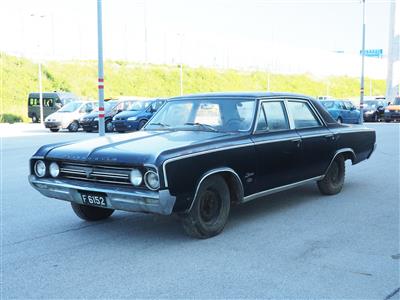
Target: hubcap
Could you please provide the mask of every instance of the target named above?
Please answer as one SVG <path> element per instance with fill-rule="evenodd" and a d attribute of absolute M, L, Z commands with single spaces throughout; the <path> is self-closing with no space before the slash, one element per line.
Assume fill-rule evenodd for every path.
<path fill-rule="evenodd" d="M 221 209 L 221 200 L 219 196 L 215 191 L 211 190 L 207 190 L 202 196 L 200 199 L 200 216 L 202 220 L 206 223 L 212 223 L 216 221 L 220 213 Z"/>

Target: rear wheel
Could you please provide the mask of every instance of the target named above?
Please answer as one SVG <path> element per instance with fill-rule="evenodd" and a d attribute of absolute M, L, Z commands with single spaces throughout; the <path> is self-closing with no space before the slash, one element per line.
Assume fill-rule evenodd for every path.
<path fill-rule="evenodd" d="M 77 132 L 79 128 L 79 125 L 77 121 L 73 121 L 68 127 L 68 130 L 71 132 Z"/>
<path fill-rule="evenodd" d="M 120 133 L 125 133 L 125 131 L 119 130 L 119 131 L 116 132 Z"/>
<path fill-rule="evenodd" d="M 219 234 L 223 229 L 227 222 L 230 210 L 230 195 L 228 186 L 222 176 L 218 175 L 214 175 L 207 178 L 202 182 L 197 194 L 190 212 L 182 216 L 181 217 L 184 230 L 190 236 L 201 239 L 209 238 Z"/>
<path fill-rule="evenodd" d="M 76 215 L 82 219 L 89 221 L 97 221 L 105 219 L 111 216 L 114 211 L 113 209 L 107 209 L 99 207 L 95 207 L 83 205 L 71 202 L 71 205 L 73 210 Z"/>
<path fill-rule="evenodd" d="M 339 193 L 342 189 L 344 183 L 345 175 L 345 162 L 343 157 L 340 155 L 336 157 L 330 166 L 324 178 L 317 182 L 320 192 L 325 195 L 334 195 Z"/>
<path fill-rule="evenodd" d="M 59 130 L 59 128 L 50 128 L 50 131 L 53 132 L 58 132 Z"/>
<path fill-rule="evenodd" d="M 33 123 L 38 123 L 39 120 L 38 119 L 36 115 L 34 113 L 34 116 L 33 114 L 31 118 L 32 122 Z"/>

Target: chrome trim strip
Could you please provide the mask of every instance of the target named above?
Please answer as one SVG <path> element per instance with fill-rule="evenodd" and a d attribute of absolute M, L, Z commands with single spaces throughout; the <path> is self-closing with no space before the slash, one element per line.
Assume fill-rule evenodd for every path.
<path fill-rule="evenodd" d="M 264 141 L 254 142 L 255 145 L 265 144 L 270 143 L 286 141 L 293 141 L 301 139 L 301 138 L 299 135 L 298 137 L 294 137 L 281 139 L 273 139 Z"/>
<path fill-rule="evenodd" d="M 238 180 L 240 184 L 241 194 L 243 197 L 244 193 L 243 184 L 239 176 L 233 169 L 227 167 L 224 167 L 220 168 L 214 169 L 205 173 L 202 177 L 197 185 L 197 187 L 191 204 L 187 211 L 188 213 L 192 208 L 193 206 L 198 193 L 199 187 L 200 189 L 201 184 L 205 179 L 211 175 L 224 172 L 228 172 L 233 174 Z"/>
<path fill-rule="evenodd" d="M 242 203 L 245 203 L 254 199 L 264 196 L 279 192 L 293 188 L 304 184 L 309 182 L 316 181 L 323 179 L 324 175 L 320 175 L 322 176 L 319 176 L 304 180 L 290 184 L 270 189 L 253 194 L 244 197 Z"/>
<path fill-rule="evenodd" d="M 169 163 L 179 160 L 196 156 L 211 153 L 227 150 L 228 150 L 245 147 L 250 146 L 254 146 L 253 142 L 244 144 L 237 145 L 224 147 L 220 148 L 216 148 L 212 149 L 184 155 L 171 158 L 168 159 L 163 162 L 163 170 L 164 184 L 167 189 L 168 186 L 168 181 L 166 171 L 166 165 Z"/>

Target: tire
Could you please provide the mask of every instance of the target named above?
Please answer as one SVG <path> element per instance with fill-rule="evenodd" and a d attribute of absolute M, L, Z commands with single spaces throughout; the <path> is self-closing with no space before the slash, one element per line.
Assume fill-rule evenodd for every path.
<path fill-rule="evenodd" d="M 120 133 L 125 133 L 125 131 L 120 131 L 122 130 L 116 132 Z"/>
<path fill-rule="evenodd" d="M 373 119 L 374 122 L 379 122 L 378 114 L 376 114 L 378 113 L 374 114 Z"/>
<path fill-rule="evenodd" d="M 79 128 L 79 123 L 77 121 L 73 121 L 68 127 L 68 130 L 71 132 L 77 132 Z"/>
<path fill-rule="evenodd" d="M 139 122 L 138 129 L 139 131 L 147 122 L 147 120 L 142 120 Z"/>
<path fill-rule="evenodd" d="M 329 168 L 324 178 L 317 182 L 318 187 L 321 194 L 326 195 L 334 195 L 339 193 L 342 189 L 344 183 L 345 175 L 345 162 L 343 157 L 340 154 L 332 163 Z"/>
<path fill-rule="evenodd" d="M 343 122 L 343 121 L 341 117 L 340 117 L 337 119 L 337 123 L 342 124 Z"/>
<path fill-rule="evenodd" d="M 387 123 L 390 123 L 392 121 L 389 119 L 385 119 L 386 124 Z"/>
<path fill-rule="evenodd" d="M 188 213 L 181 216 L 182 224 L 185 231 L 189 236 L 200 239 L 206 239 L 218 235 L 223 229 L 228 220 L 230 209 L 230 195 L 228 186 L 222 176 L 218 175 L 212 175 L 204 180 L 201 184 L 191 209 Z"/>
<path fill-rule="evenodd" d="M 106 121 L 105 124 L 105 131 L 108 132 L 112 132 L 114 131 L 114 127 L 111 121 Z"/>
<path fill-rule="evenodd" d="M 85 132 L 90 133 L 93 131 L 89 129 L 88 129 L 86 130 L 85 131 Z"/>
<path fill-rule="evenodd" d="M 114 210 L 112 209 L 107 209 L 99 207 L 88 206 L 75 203 L 71 202 L 71 206 L 75 214 L 82 219 L 88 221 L 97 221 L 105 219 L 109 217 L 113 214 Z"/>
<path fill-rule="evenodd" d="M 59 128 L 50 128 L 50 131 L 53 132 L 58 132 L 59 130 Z"/>
<path fill-rule="evenodd" d="M 32 123 L 38 123 L 39 121 L 36 115 L 34 114 L 31 119 L 32 121 Z"/>

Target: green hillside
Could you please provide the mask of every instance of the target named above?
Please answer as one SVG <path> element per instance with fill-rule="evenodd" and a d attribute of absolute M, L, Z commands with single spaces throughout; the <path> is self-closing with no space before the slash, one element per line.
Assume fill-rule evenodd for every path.
<path fill-rule="evenodd" d="M 116 97 L 123 95 L 132 95 L 154 97 L 165 97 L 179 95 L 179 66 L 145 65 L 124 61 L 105 61 L 105 98 Z M 0 53 L 0 122 L 19 121 L 28 121 L 27 114 L 27 96 L 29 92 L 38 91 L 38 69 L 36 64 L 29 60 Z M 241 72 L 233 70 L 218 70 L 202 68 L 184 68 L 184 94 L 201 92 L 224 91 L 243 91 L 266 90 L 267 82 L 267 74 L 263 72 Z M 97 61 L 51 61 L 43 64 L 43 91 L 50 91 L 59 90 L 70 91 L 84 98 L 97 98 Z M 302 93 L 314 96 L 327 94 L 327 85 L 329 85 L 329 95 L 336 97 L 356 97 L 359 93 L 359 79 L 347 77 L 332 77 L 321 80 L 314 78 L 309 74 L 297 75 L 270 74 L 270 91 L 282 91 Z M 385 86 L 385 80 L 373 80 L 373 95 L 384 94 Z"/>

